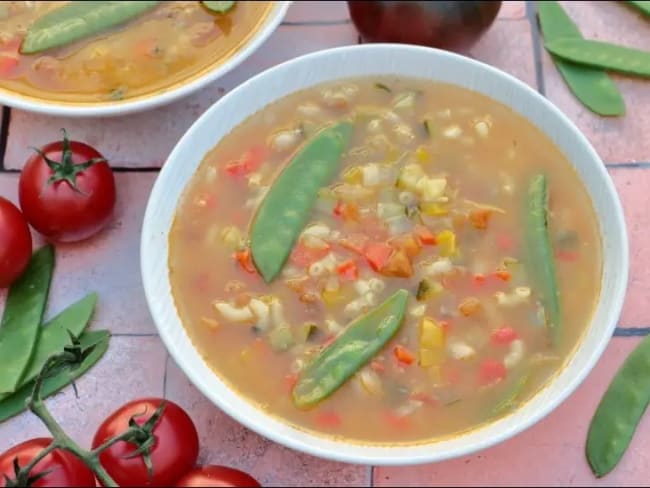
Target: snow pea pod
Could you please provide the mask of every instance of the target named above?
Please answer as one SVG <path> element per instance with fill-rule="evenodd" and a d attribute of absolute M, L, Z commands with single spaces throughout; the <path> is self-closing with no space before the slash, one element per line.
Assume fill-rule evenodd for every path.
<path fill-rule="evenodd" d="M 555 55 L 551 55 L 552 59 L 570 90 L 579 101 L 590 110 L 600 115 L 609 116 L 616 116 L 625 114 L 625 106 L 624 101 L 616 85 L 604 70 L 579 65 L 565 61 Z M 541 30 L 545 41 L 549 42 L 557 39 L 570 38 L 583 39 L 580 31 L 557 1 L 537 2 L 538 14 Z"/>
<path fill-rule="evenodd" d="M 42 327 L 35 348 L 32 358 L 21 380 L 19 387 L 34 380 L 49 357 L 62 350 L 70 340 L 68 331 L 78 337 L 87 326 L 93 313 L 97 298 L 96 294 L 92 293 L 68 307 Z M 0 401 L 12 394 L 0 394 Z"/>
<path fill-rule="evenodd" d="M 643 13 L 648 16 L 650 16 L 650 1 L 646 0 L 632 1 L 634 0 L 628 0 L 628 3 L 635 7 Z"/>
<path fill-rule="evenodd" d="M 639 422 L 650 402 L 650 336 L 646 336 L 637 346 L 627 358 L 616 374 L 600 402 L 592 419 L 587 436 L 586 451 L 587 458 L 592 470 L 597 477 L 602 477 L 612 470 L 623 456 L 634 434 Z"/>
<path fill-rule="evenodd" d="M 560 303 L 555 271 L 555 264 L 548 229 L 548 197 L 547 180 L 545 175 L 540 174 L 533 177 L 528 188 L 528 199 L 526 211 L 526 240 L 529 263 L 528 268 L 540 290 L 541 299 L 544 309 L 546 325 L 550 332 L 552 342 L 557 344 L 560 327 Z"/>
<path fill-rule="evenodd" d="M 201 2 L 208 10 L 217 13 L 224 13 L 230 10 L 234 5 L 236 1 L 219 1 L 205 0 Z"/>
<path fill-rule="evenodd" d="M 401 288 L 385 301 L 374 309 L 350 323 L 341 335 L 303 370 L 292 392 L 293 402 L 299 408 L 311 407 L 323 400 L 333 393 L 379 351 L 393 336 L 401 326 L 408 299 L 408 292 Z"/>
<path fill-rule="evenodd" d="M 11 287 L 9 291 L 0 328 L 0 358 L 2 358 L 2 367 L 0 371 L 0 393 L 11 393 L 18 387 L 32 357 L 48 296 L 54 264 L 54 251 L 51 244 L 43 247 L 34 253 L 25 272 Z"/>
<path fill-rule="evenodd" d="M 650 77 L 650 52 L 604 42 L 584 39 L 570 38 L 552 40 L 545 44 L 548 50 L 554 54 L 566 60 L 581 64 L 643 77 Z"/>
<path fill-rule="evenodd" d="M 254 264 L 266 282 L 271 282 L 281 270 L 306 222 L 317 199 L 318 190 L 327 184 L 337 174 L 343 152 L 347 148 L 352 132 L 352 124 L 348 122 L 341 122 L 317 132 L 299 151 L 278 176 L 263 199 L 253 218 L 250 231 L 250 246 Z"/>
<path fill-rule="evenodd" d="M 68 44 L 86 37 L 98 34 L 110 28 L 130 20 L 158 5 L 160 1 L 74 1 L 46 14 L 31 25 L 28 29 L 20 50 L 24 54 L 32 54 Z"/>
<path fill-rule="evenodd" d="M 110 336 L 110 332 L 107 330 L 86 331 L 79 339 L 82 347 L 85 348 L 95 345 L 95 347 L 77 368 L 70 370 L 66 370 L 49 377 L 44 380 L 41 388 L 41 398 L 45 398 L 57 392 L 84 374 L 101 359 L 108 348 Z M 14 393 L 0 401 L 0 423 L 20 413 L 26 409 L 26 400 L 31 396 L 34 386 L 34 381 L 30 381 L 21 387 Z"/>

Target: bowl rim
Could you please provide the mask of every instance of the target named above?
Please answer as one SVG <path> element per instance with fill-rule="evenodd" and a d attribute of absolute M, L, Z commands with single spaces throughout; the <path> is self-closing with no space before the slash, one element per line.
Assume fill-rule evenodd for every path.
<path fill-rule="evenodd" d="M 188 83 L 181 82 L 174 87 L 149 96 L 138 97 L 132 101 L 127 100 L 113 104 L 106 103 L 98 105 L 89 104 L 70 104 L 43 100 L 26 96 L 10 90 L 0 89 L 0 104 L 13 108 L 46 115 L 78 118 L 91 117 L 115 117 L 149 110 L 166 105 L 183 98 L 199 90 L 224 76 L 238 66 L 260 48 L 282 23 L 293 0 L 272 0 L 273 5 L 266 18 L 251 38 L 238 49 L 224 62 L 219 62 L 203 74 L 194 78 Z"/>
<path fill-rule="evenodd" d="M 619 319 L 627 288 L 629 264 L 629 248 L 626 224 L 621 203 L 611 177 L 592 145 L 573 123 L 554 105 L 531 87 L 509 74 L 482 62 L 447 51 L 405 44 L 366 44 L 338 47 L 319 51 L 297 57 L 255 75 L 225 95 L 202 114 L 179 140 L 162 169 L 151 192 L 145 213 L 141 238 L 141 270 L 146 299 L 161 338 L 171 356 L 186 376 L 210 402 L 242 425 L 271 440 L 292 449 L 325 459 L 355 464 L 376 465 L 408 465 L 442 461 L 471 454 L 498 444 L 530 428 L 553 411 L 571 395 L 593 369 L 607 346 Z M 150 257 L 150 239 L 160 238 L 161 233 L 167 239 L 168 228 L 161 229 L 155 225 L 155 203 L 169 197 L 165 186 L 173 164 L 188 164 L 181 158 L 195 131 L 218 115 L 220 108 L 274 74 L 287 73 L 305 63 L 312 67 L 318 59 L 339 56 L 343 58 L 348 54 L 380 57 L 388 52 L 392 55 L 414 53 L 431 57 L 431 61 L 445 59 L 451 63 L 464 64 L 477 71 L 487 73 L 504 84 L 503 92 L 508 92 L 508 86 L 515 86 L 525 99 L 542 105 L 553 121 L 563 126 L 568 137 L 585 155 L 590 172 L 597 174 L 596 180 L 604 194 L 598 198 L 611 204 L 610 227 L 603 229 L 605 217 L 596 209 L 598 200 L 588 191 L 598 221 L 603 246 L 601 286 L 607 271 L 607 260 L 620 264 L 617 274 L 610 274 L 613 284 L 606 290 L 601 288 L 592 319 L 574 350 L 569 354 L 566 365 L 534 397 L 505 417 L 451 437 L 469 438 L 485 430 L 495 436 L 468 444 L 456 446 L 443 452 L 434 446 L 447 443 L 447 438 L 429 443 L 402 444 L 393 446 L 360 444 L 323 436 L 296 428 L 256 407 L 212 373 L 212 380 L 222 385 L 225 393 L 232 394 L 233 403 L 223 399 L 207 385 L 207 380 L 188 367 L 180 353 L 177 334 L 186 335 L 185 330 L 172 331 L 162 325 L 169 319 L 159 310 L 157 302 L 161 299 L 171 302 L 171 307 L 178 315 L 170 289 L 163 297 L 157 295 L 162 291 L 156 280 L 169 280 L 168 262 L 164 262 L 164 274 L 156 268 L 161 266 Z M 586 337 L 596 324 L 596 314 L 604 300 L 609 302 L 603 312 L 607 319 L 596 339 L 595 347 L 583 351 Z M 558 383 L 558 377 L 567 385 L 532 411 L 529 407 L 547 389 Z M 525 114 L 493 95 L 483 92 L 527 119 L 549 138 L 548 133 L 534 122 L 529 113 Z M 611 231 L 618 236 L 617 246 L 606 249 L 604 239 Z M 309 86 L 332 79 L 311 74 Z M 579 352 L 586 356 L 580 370 L 572 365 Z M 190 178 L 179 189 L 179 198 Z M 355 76 L 371 76 L 371 73 L 360 73 Z M 202 153 L 196 167 L 206 155 Z M 273 93 L 274 100 L 283 96 Z M 215 136 L 214 147 L 220 140 Z M 581 181 L 586 186 L 583 176 L 579 175 Z M 558 142 L 553 142 L 565 152 Z M 573 367 L 570 377 L 567 372 Z"/>

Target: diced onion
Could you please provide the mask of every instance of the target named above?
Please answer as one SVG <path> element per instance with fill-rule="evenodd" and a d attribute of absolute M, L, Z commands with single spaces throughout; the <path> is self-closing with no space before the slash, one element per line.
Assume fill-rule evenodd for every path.
<path fill-rule="evenodd" d="M 441 258 L 431 263 L 427 264 L 423 266 L 424 273 L 428 276 L 435 276 L 441 274 L 445 274 L 451 272 L 453 269 L 453 264 L 449 258 Z"/>
<path fill-rule="evenodd" d="M 363 295 L 369 291 L 370 291 L 370 286 L 368 281 L 364 280 L 358 280 L 354 282 L 353 287 L 354 285 L 355 290 L 359 295 Z"/>
<path fill-rule="evenodd" d="M 285 130 L 278 133 L 272 136 L 271 143 L 271 147 L 278 152 L 285 151 L 293 147 L 298 143 L 300 136 L 300 131 L 295 129 L 291 130 Z"/>
<path fill-rule="evenodd" d="M 368 282 L 369 287 L 372 292 L 377 293 L 381 293 L 385 288 L 385 284 L 383 280 L 376 278 L 371 278 Z"/>
<path fill-rule="evenodd" d="M 520 339 L 516 339 L 511 342 L 509 351 L 504 359 L 504 364 L 506 368 L 510 369 L 515 366 L 520 362 L 524 355 L 525 351 L 525 347 L 524 342 Z"/>
<path fill-rule="evenodd" d="M 471 358 L 475 356 L 476 352 L 472 347 L 464 342 L 455 340 L 448 342 L 448 349 L 449 353 L 454 359 L 461 360 L 466 360 Z"/>
<path fill-rule="evenodd" d="M 413 230 L 414 225 L 412 221 L 405 216 L 407 215 L 400 215 L 402 216 L 392 217 L 386 220 L 388 227 L 388 231 L 390 235 L 394 236 L 410 232 Z"/>
<path fill-rule="evenodd" d="M 377 205 L 377 216 L 384 220 L 395 217 L 401 216 L 405 216 L 405 209 L 404 205 L 399 204 L 395 203 L 385 203 L 379 202 Z"/>

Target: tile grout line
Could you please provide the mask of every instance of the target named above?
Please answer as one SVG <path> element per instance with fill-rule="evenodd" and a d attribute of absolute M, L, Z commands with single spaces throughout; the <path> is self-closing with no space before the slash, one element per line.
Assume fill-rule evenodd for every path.
<path fill-rule="evenodd" d="M 536 18 L 536 8 L 530 0 L 526 0 L 526 16 L 529 22 L 531 29 L 531 35 L 535 73 L 537 87 L 537 91 L 544 96 L 546 96 L 542 60 L 542 54 L 540 42 L 540 34 Z"/>
<path fill-rule="evenodd" d="M 371 488 L 374 487 L 374 473 L 375 467 L 374 465 L 370 465 L 369 468 L 368 477 L 369 481 L 369 485 Z"/>
<path fill-rule="evenodd" d="M 11 115 L 11 111 L 10 107 L 6 106 L 2 106 L 2 124 L 0 127 L 0 171 L 4 171 L 5 166 L 4 161 L 7 147 L 8 143 L 9 131 L 9 126 Z"/>
<path fill-rule="evenodd" d="M 613 337 L 642 337 L 650 335 L 650 327 L 617 327 L 614 332 Z"/>

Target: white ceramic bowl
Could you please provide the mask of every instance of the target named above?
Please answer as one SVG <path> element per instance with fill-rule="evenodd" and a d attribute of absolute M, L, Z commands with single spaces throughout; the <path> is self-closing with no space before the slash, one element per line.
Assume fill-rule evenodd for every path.
<path fill-rule="evenodd" d="M 170 103 L 194 92 L 215 81 L 239 65 L 261 46 L 276 29 L 283 20 L 292 1 L 275 1 L 263 23 L 256 31 L 252 37 L 231 56 L 223 62 L 219 61 L 200 75 L 193 78 L 187 83 L 180 83 L 169 89 L 162 89 L 150 95 L 144 95 L 131 100 L 90 103 L 67 103 L 36 98 L 27 96 L 8 90 L 0 89 L 0 104 L 32 112 L 68 117 L 100 117 L 119 116 L 151 109 Z"/>
<path fill-rule="evenodd" d="M 628 268 L 628 242 L 622 209 L 613 184 L 601 160 L 587 140 L 558 109 L 524 83 L 492 67 L 452 53 L 414 46 L 377 44 L 345 47 L 317 52 L 281 64 L 249 80 L 219 100 L 196 121 L 173 150 L 154 186 L 145 215 L 141 241 L 142 273 L 147 300 L 162 339 L 177 364 L 206 397 L 232 417 L 262 435 L 286 446 L 318 456 L 347 462 L 380 465 L 399 465 L 438 461 L 471 453 L 503 441 L 531 426 L 553 410 L 573 392 L 594 366 L 610 339 L 620 314 L 626 288 Z M 247 117 L 280 97 L 321 82 L 356 76 L 389 74 L 423 78 L 456 84 L 487 95 L 508 106 L 529 119 L 552 139 L 574 165 L 589 193 L 598 216 L 604 257 L 600 299 L 587 332 L 565 369 L 531 400 L 511 414 L 493 423 L 446 440 L 424 445 L 385 447 L 364 446 L 320 437 L 295 429 L 258 409 L 230 389 L 208 367 L 192 345 L 181 323 L 171 295 L 168 271 L 168 235 L 179 197 L 204 156 L 229 131 Z"/>

